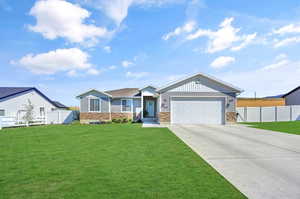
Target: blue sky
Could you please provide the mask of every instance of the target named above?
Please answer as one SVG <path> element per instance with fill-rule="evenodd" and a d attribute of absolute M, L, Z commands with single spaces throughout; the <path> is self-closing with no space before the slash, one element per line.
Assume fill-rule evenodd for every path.
<path fill-rule="evenodd" d="M 159 86 L 198 71 L 209 74 L 231 83 L 245 90 L 242 96 L 254 97 L 254 91 L 259 96 L 275 95 L 287 92 L 300 84 L 300 2 L 292 0 L 282 1 L 253 0 L 249 1 L 225 0 L 74 0 L 0 0 L 0 23 L 1 27 L 0 48 L 0 86 L 34 86 L 38 88 L 51 98 L 62 102 L 68 105 L 78 105 L 75 96 L 88 89 L 95 88 L 99 90 L 115 89 L 125 87 L 142 87 L 148 84 Z"/>

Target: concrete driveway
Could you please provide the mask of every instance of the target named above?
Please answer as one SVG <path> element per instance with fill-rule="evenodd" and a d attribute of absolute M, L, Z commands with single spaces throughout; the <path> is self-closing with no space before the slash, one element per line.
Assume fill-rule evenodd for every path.
<path fill-rule="evenodd" d="M 173 125 L 168 127 L 180 138 L 230 182 L 249 198 L 258 199 L 300 199 L 300 136 L 250 128 L 240 125 L 217 126 L 207 125 Z"/>

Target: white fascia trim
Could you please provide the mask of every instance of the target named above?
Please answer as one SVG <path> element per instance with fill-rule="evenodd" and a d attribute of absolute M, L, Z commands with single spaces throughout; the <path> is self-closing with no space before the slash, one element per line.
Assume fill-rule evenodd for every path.
<path fill-rule="evenodd" d="M 81 94 L 76 97 L 77 98 L 79 98 L 83 96 L 84 95 L 88 94 L 88 93 L 93 91 L 96 92 L 100 93 L 101 94 L 105 95 L 109 97 L 111 97 L 113 96 L 105 92 L 96 90 L 97 89 L 92 89 L 88 91 Z"/>
<path fill-rule="evenodd" d="M 150 87 L 150 88 L 154 88 L 154 90 L 158 90 L 157 89 L 156 87 L 152 85 L 149 85 L 144 87 L 138 90 L 140 90 L 140 91 Z"/>
<path fill-rule="evenodd" d="M 244 91 L 244 90 L 241 89 L 232 85 L 232 84 L 225 82 L 212 76 L 202 73 L 195 73 L 197 74 L 190 75 L 186 77 L 170 83 L 165 86 L 161 87 L 162 88 L 157 89 L 157 92 L 160 92 L 167 89 L 172 86 L 184 81 L 191 78 L 198 76 L 198 75 L 201 76 L 205 77 L 214 81 L 217 83 L 221 84 L 240 93 Z"/>

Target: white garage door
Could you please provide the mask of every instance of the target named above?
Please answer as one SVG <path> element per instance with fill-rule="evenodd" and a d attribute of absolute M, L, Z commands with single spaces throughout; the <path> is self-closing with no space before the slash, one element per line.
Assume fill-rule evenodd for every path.
<path fill-rule="evenodd" d="M 212 98 L 200 97 L 194 98 L 196 97 L 184 98 L 172 98 L 171 105 L 171 123 L 178 124 L 224 124 L 224 98 Z"/>

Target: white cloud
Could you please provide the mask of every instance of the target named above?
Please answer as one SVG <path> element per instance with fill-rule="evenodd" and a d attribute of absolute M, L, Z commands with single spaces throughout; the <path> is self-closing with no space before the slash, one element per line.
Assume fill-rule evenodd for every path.
<path fill-rule="evenodd" d="M 283 54 L 278 54 L 280 55 L 276 56 L 275 61 L 277 61 L 285 59 L 288 57 L 287 54 L 281 53 Z"/>
<path fill-rule="evenodd" d="M 185 0 L 81 0 L 81 2 L 86 3 L 93 6 L 94 7 L 103 11 L 106 16 L 114 21 L 117 26 L 119 26 L 127 16 L 129 8 L 134 5 L 141 6 L 160 6 L 164 4 L 171 3 L 185 2 L 183 1 Z"/>
<path fill-rule="evenodd" d="M 262 70 L 271 70 L 284 67 L 288 65 L 290 62 L 289 60 L 283 59 L 284 60 L 280 60 L 276 63 L 268 65 L 263 67 Z"/>
<path fill-rule="evenodd" d="M 290 24 L 285 26 L 284 26 L 278 29 L 273 31 L 273 34 L 286 35 L 284 34 L 295 33 L 300 33 L 300 25 Z"/>
<path fill-rule="evenodd" d="M 300 37 L 289 37 L 291 38 L 287 38 L 282 40 L 278 40 L 276 39 L 274 44 L 274 48 L 277 48 L 290 45 L 291 44 L 299 43 L 300 41 Z"/>
<path fill-rule="evenodd" d="M 71 70 L 66 74 L 71 77 L 75 77 L 79 75 L 77 74 L 76 70 Z"/>
<path fill-rule="evenodd" d="M 270 95 L 276 95 L 285 93 L 294 88 L 299 86 L 300 68 L 300 60 L 295 61 L 287 60 L 284 62 L 282 62 L 275 67 L 269 67 L 269 70 L 263 69 L 267 67 L 265 66 L 259 69 L 240 72 L 221 73 L 216 75 L 216 76 L 237 86 L 245 90 L 245 92 L 241 95 L 244 96 L 253 97 L 255 91 L 259 97 L 264 97 Z"/>
<path fill-rule="evenodd" d="M 232 23 L 234 19 L 232 16 L 231 18 L 227 18 L 219 25 L 219 29 L 216 31 L 209 30 L 199 29 L 194 33 L 191 34 L 186 37 L 187 40 L 193 40 L 202 37 L 208 37 L 209 41 L 208 42 L 208 46 L 206 52 L 210 53 L 214 53 L 220 51 L 230 48 L 235 51 L 239 50 L 250 44 L 256 36 L 256 34 L 244 35 L 237 35 L 240 31 L 240 29 L 232 26 Z M 239 46 L 233 47 L 232 46 L 238 42 L 240 42 Z"/>
<path fill-rule="evenodd" d="M 90 12 L 84 9 L 77 5 L 68 2 L 64 0 L 41 0 L 36 2 L 32 9 L 30 11 L 30 15 L 36 17 L 37 23 L 33 26 L 29 26 L 30 30 L 35 32 L 40 33 L 47 39 L 53 40 L 60 37 L 64 38 L 73 43 L 82 43 L 87 42 L 87 45 L 91 46 L 96 44 L 99 38 L 107 38 L 110 34 L 106 28 L 100 27 L 90 24 L 84 24 L 85 20 L 91 16 Z"/>
<path fill-rule="evenodd" d="M 110 46 L 107 46 L 103 47 L 103 50 L 108 53 L 111 53 L 112 51 L 111 47 Z"/>
<path fill-rule="evenodd" d="M 114 65 L 107 67 L 111 70 L 113 70 L 117 68 L 115 65 Z"/>
<path fill-rule="evenodd" d="M 217 58 L 211 63 L 211 67 L 216 68 L 222 68 L 234 62 L 235 62 L 235 58 L 233 57 L 225 56 L 221 56 Z"/>
<path fill-rule="evenodd" d="M 133 78 L 137 79 L 148 76 L 150 74 L 147 72 L 127 72 L 126 75 L 127 78 Z"/>
<path fill-rule="evenodd" d="M 133 65 L 135 63 L 125 60 L 123 61 L 121 62 L 123 63 L 121 63 L 124 68 L 127 68 Z"/>
<path fill-rule="evenodd" d="M 168 40 L 173 37 L 178 36 L 185 33 L 189 33 L 193 31 L 196 27 L 196 22 L 194 21 L 190 21 L 186 22 L 183 26 L 178 27 L 173 31 L 166 34 L 161 38 L 164 40 Z"/>
<path fill-rule="evenodd" d="M 243 36 L 246 37 L 242 40 L 245 40 L 238 46 L 232 47 L 231 50 L 234 51 L 238 51 L 244 48 L 250 44 L 251 44 L 254 39 L 256 38 L 257 34 L 258 33 L 255 33 L 247 35 Z"/>
<path fill-rule="evenodd" d="M 84 52 L 77 48 L 71 48 L 69 49 L 59 49 L 45 53 L 38 54 L 34 55 L 35 54 L 29 54 L 23 57 L 19 60 L 14 62 L 14 63 L 24 67 L 32 72 L 36 74 L 53 74 L 57 72 L 64 71 L 69 71 L 69 75 L 76 74 L 70 71 L 89 69 L 93 65 L 88 62 L 89 55 L 85 52 Z"/>
<path fill-rule="evenodd" d="M 87 74 L 92 75 L 98 75 L 102 72 L 101 71 L 93 68 L 91 68 L 87 70 Z"/>

